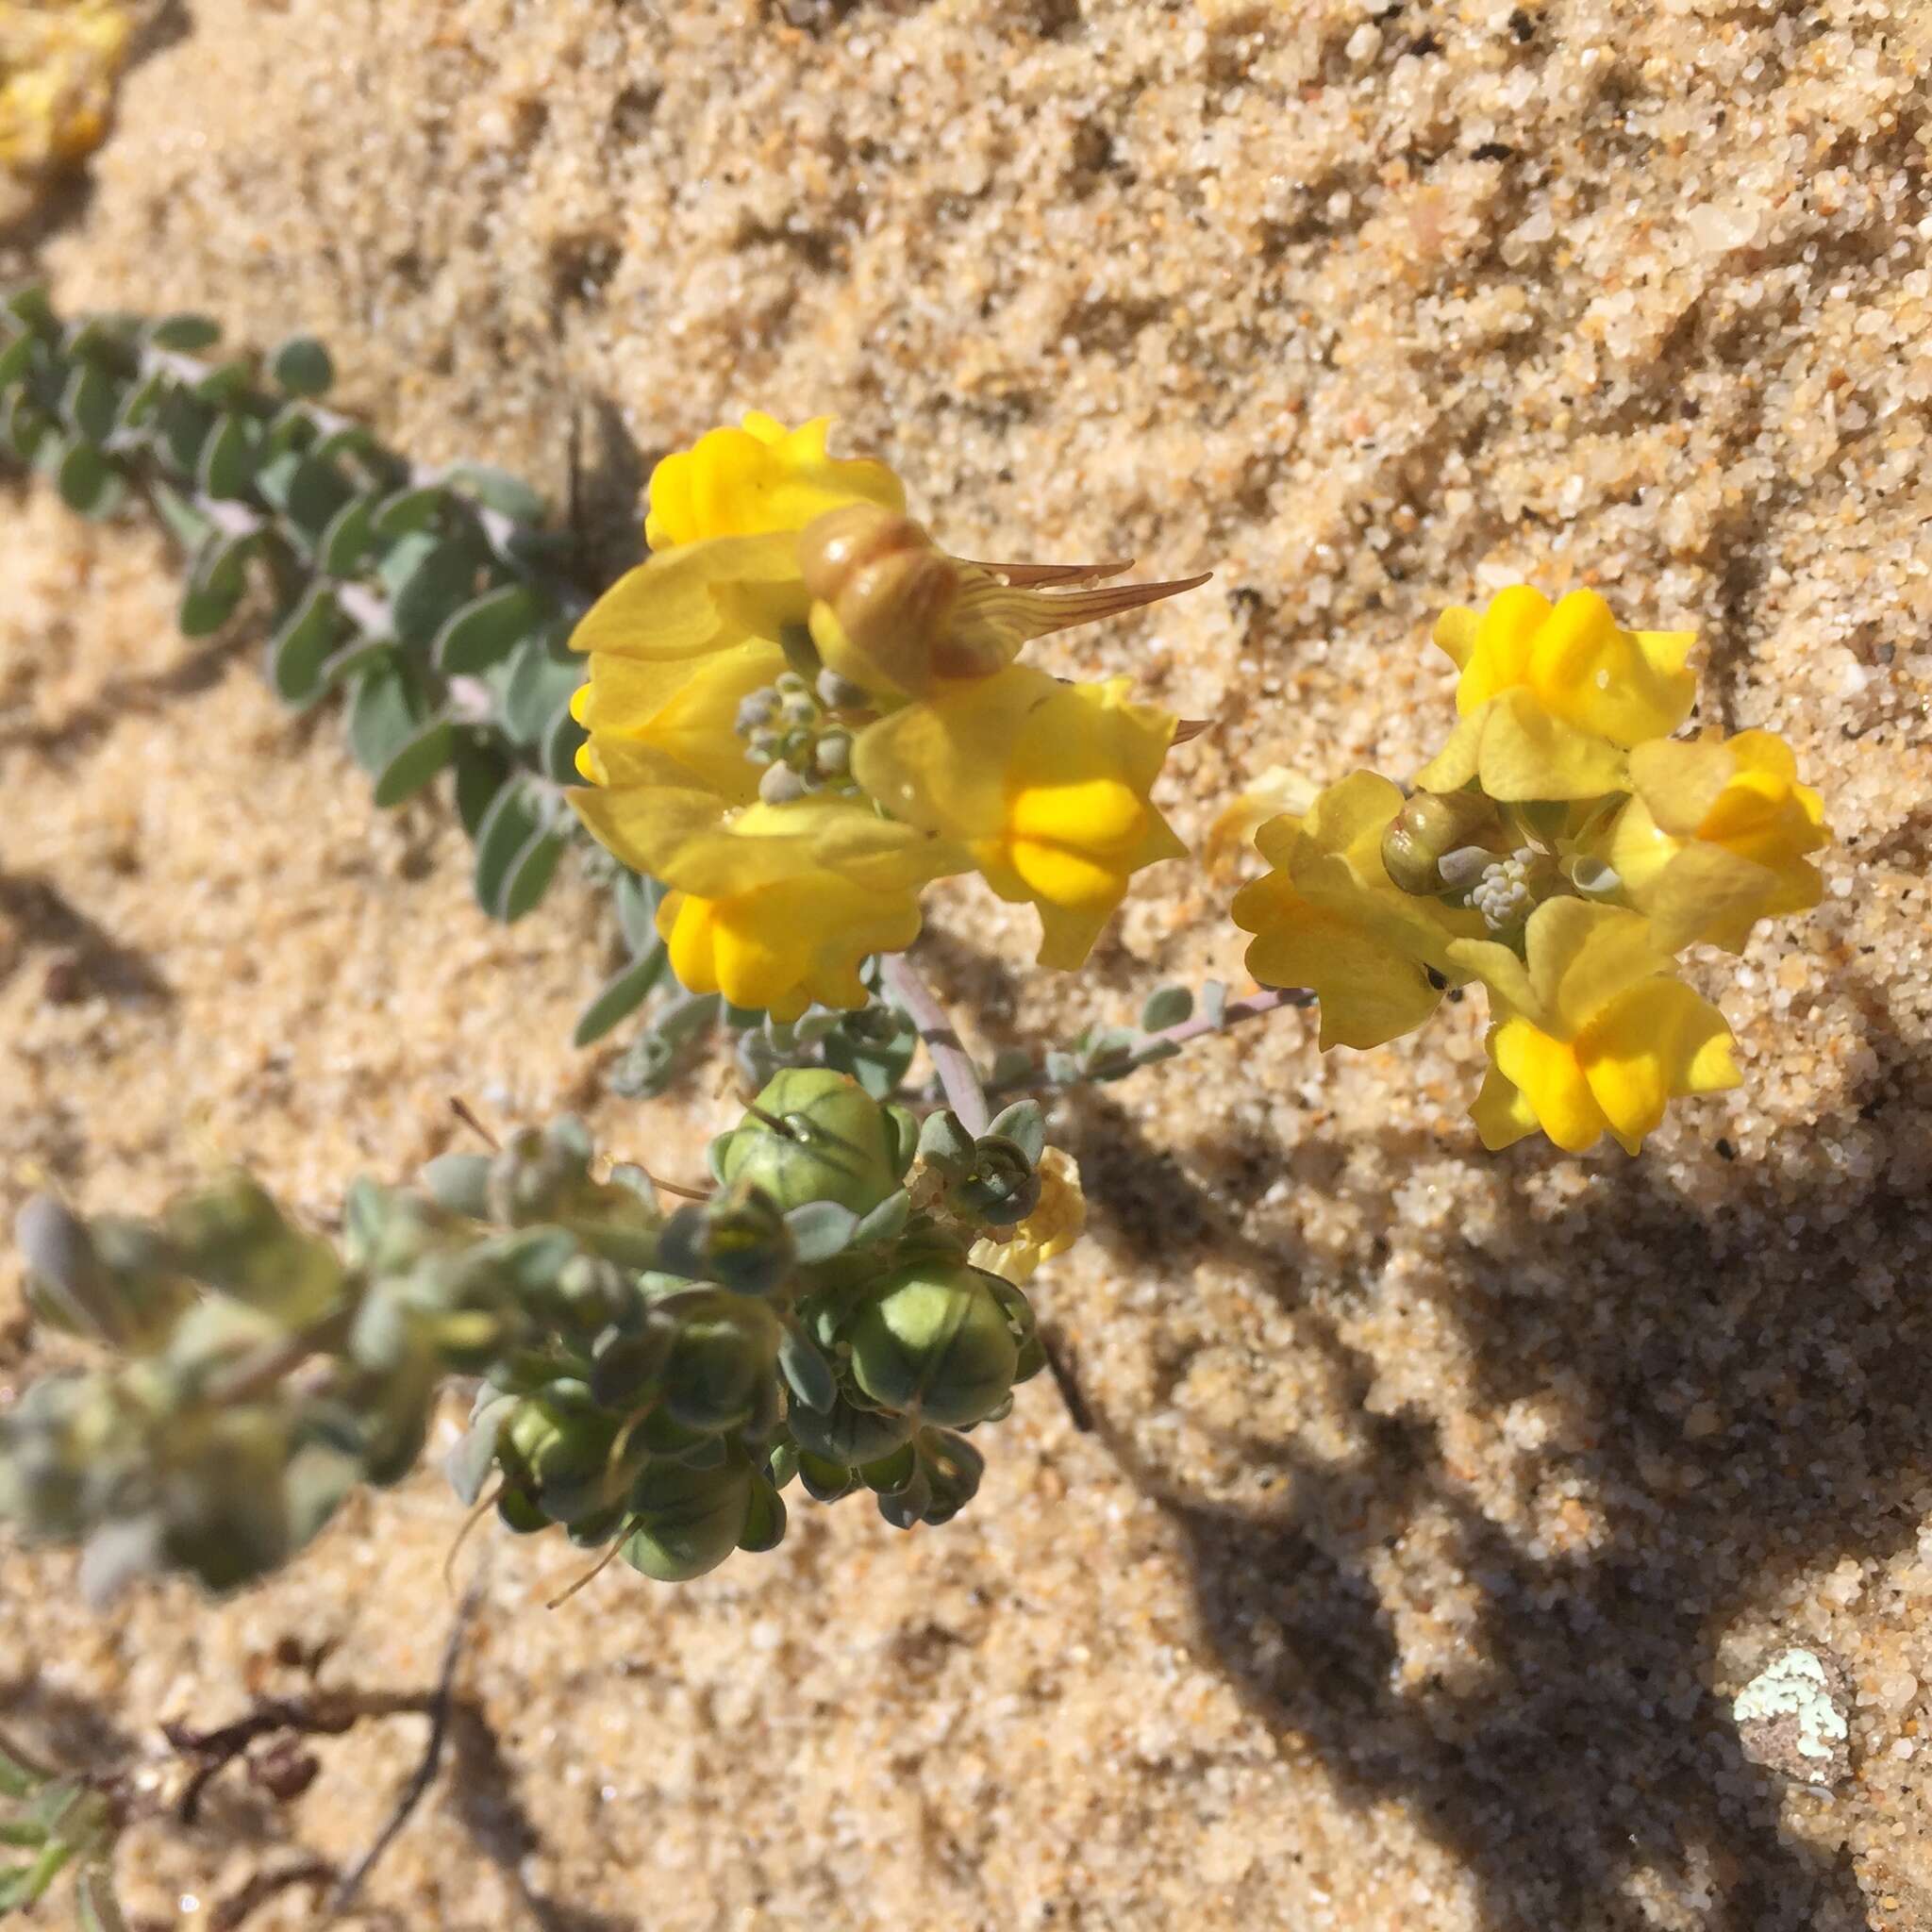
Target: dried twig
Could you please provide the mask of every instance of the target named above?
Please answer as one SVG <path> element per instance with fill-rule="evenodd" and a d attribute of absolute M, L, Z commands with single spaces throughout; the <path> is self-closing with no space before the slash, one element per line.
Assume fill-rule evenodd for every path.
<path fill-rule="evenodd" d="M 468 1628 L 481 1602 L 480 1586 L 473 1584 L 459 1602 L 445 1646 L 436 1691 L 429 1704 L 430 1729 L 424 1757 L 400 1795 L 388 1822 L 374 1842 L 339 1883 L 328 1905 L 329 1915 L 334 1918 L 349 1908 L 372 1871 L 401 1832 L 436 1776 L 447 1737 L 455 1677 Z"/>

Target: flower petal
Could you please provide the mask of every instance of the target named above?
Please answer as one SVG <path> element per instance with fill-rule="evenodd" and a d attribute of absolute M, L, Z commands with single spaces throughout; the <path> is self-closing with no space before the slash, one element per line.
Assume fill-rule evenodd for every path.
<path fill-rule="evenodd" d="M 1642 982 L 1606 1006 L 1578 1041 L 1575 1053 L 1592 1094 L 1615 1135 L 1628 1152 L 1637 1152 L 1644 1136 L 1660 1123 L 1669 1098 L 1732 1088 L 1740 1080 L 1732 1055 L 1732 1037 L 1720 1010 L 1679 981 L 1662 974 Z"/>
<path fill-rule="evenodd" d="M 1501 1073 L 1492 1061 L 1486 1071 L 1483 1086 L 1469 1111 L 1486 1150 L 1498 1151 L 1538 1130 L 1538 1120 L 1522 1091 Z"/>
<path fill-rule="evenodd" d="M 776 626 L 769 621 L 785 610 L 765 608 L 775 590 L 779 606 L 795 605 L 797 621 L 802 621 L 808 605 L 798 575 L 795 538 L 789 532 L 774 535 L 722 538 L 660 553 L 619 578 L 581 620 L 571 639 L 572 649 L 660 661 L 696 657 L 740 644 L 755 632 L 775 638 Z M 766 591 L 765 600 L 734 593 L 741 585 Z"/>
<path fill-rule="evenodd" d="M 1521 1099 L 1552 1141 L 1568 1152 L 1581 1152 L 1592 1144 L 1610 1123 L 1591 1091 L 1573 1046 L 1539 1030 L 1526 1019 L 1516 1015 L 1493 1029 L 1490 1046 L 1497 1070 L 1520 1091 Z"/>

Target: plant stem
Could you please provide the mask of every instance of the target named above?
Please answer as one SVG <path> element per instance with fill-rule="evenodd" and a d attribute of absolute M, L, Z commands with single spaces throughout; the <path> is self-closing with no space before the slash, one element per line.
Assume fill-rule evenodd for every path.
<path fill-rule="evenodd" d="M 1315 995 L 1307 988 L 1262 989 L 1254 994 L 1227 1004 L 1218 1019 L 1201 1012 L 1173 1026 L 1146 1036 L 1132 1057 L 1138 1061 L 1154 1045 L 1177 1048 L 1200 1037 L 1219 1033 L 1244 1021 L 1264 1016 L 1283 1008 L 1302 1008 L 1311 1004 Z"/>
<path fill-rule="evenodd" d="M 947 1014 L 903 953 L 885 956 L 880 962 L 880 978 L 911 1020 L 929 1055 L 945 1099 L 968 1132 L 976 1138 L 986 1132 L 991 1119 L 987 1096 L 974 1062 L 963 1047 Z"/>
<path fill-rule="evenodd" d="M 1117 1078 L 1175 1055 L 1189 1042 L 1286 1008 L 1302 1008 L 1313 1003 L 1314 993 L 1307 988 L 1261 989 L 1255 993 L 1225 1005 L 1218 1016 L 1208 1009 L 1171 1027 L 1143 1035 L 1115 1058 L 1084 1069 L 1070 1078 L 1049 1074 L 1043 1063 L 1036 1061 L 1016 1072 L 983 1082 L 982 1091 L 989 1101 L 1010 1093 L 1070 1088 L 1090 1080 Z M 927 1100 L 936 1098 L 929 1089 L 915 1097 Z"/>

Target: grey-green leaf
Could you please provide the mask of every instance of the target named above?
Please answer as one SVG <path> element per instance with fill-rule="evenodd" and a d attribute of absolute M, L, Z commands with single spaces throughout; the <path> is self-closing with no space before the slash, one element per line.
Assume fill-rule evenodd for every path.
<path fill-rule="evenodd" d="M 583 675 L 583 659 L 554 657 L 545 639 L 534 638 L 516 648 L 504 689 L 503 714 L 506 726 L 516 742 L 526 744 L 537 742 L 551 724 L 558 709 L 569 702 Z"/>
<path fill-rule="evenodd" d="M 895 1239 L 903 1232 L 910 1218 L 910 1194 L 901 1188 L 866 1213 L 860 1220 L 855 1231 L 852 1244 L 860 1247 L 874 1246 Z"/>
<path fill-rule="evenodd" d="M 625 869 L 620 874 L 614 891 L 618 921 L 625 941 L 636 952 L 650 946 L 656 936 L 656 912 L 665 893 L 658 881 Z"/>
<path fill-rule="evenodd" d="M 1029 1163 L 1038 1166 L 1045 1142 L 1044 1118 L 1040 1102 L 1027 1098 L 1008 1106 L 993 1118 L 988 1128 L 989 1136 L 1002 1136 L 1011 1141 L 1023 1150 Z"/>
<path fill-rule="evenodd" d="M 806 1203 L 787 1213 L 784 1219 L 791 1232 L 799 1262 L 808 1265 L 825 1261 L 843 1252 L 852 1242 L 858 1225 L 858 1217 L 851 1210 L 832 1201 L 818 1200 Z"/>
<path fill-rule="evenodd" d="M 778 1347 L 778 1364 L 791 1391 L 808 1407 L 822 1414 L 829 1413 L 837 1400 L 838 1387 L 832 1369 L 822 1353 L 795 1324 L 789 1324 L 781 1335 Z"/>
<path fill-rule="evenodd" d="M 35 359 L 37 338 L 30 333 L 23 333 L 14 337 L 0 352 L 0 386 L 10 385 L 20 380 L 27 374 Z"/>
<path fill-rule="evenodd" d="M 481 464 L 458 464 L 444 472 L 444 481 L 468 497 L 520 523 L 535 525 L 542 523 L 547 509 L 543 500 L 525 480 L 498 468 Z"/>
<path fill-rule="evenodd" d="M 373 506 L 367 497 L 355 497 L 344 503 L 326 525 L 316 550 L 320 568 L 333 576 L 348 576 L 358 569 L 372 539 Z"/>
<path fill-rule="evenodd" d="M 456 728 L 447 716 L 431 720 L 396 751 L 375 778 L 373 802 L 381 809 L 399 804 L 427 784 L 450 760 L 456 745 Z"/>
<path fill-rule="evenodd" d="M 577 752 L 588 741 L 588 734 L 578 723 L 567 704 L 559 708 L 544 732 L 540 746 L 540 758 L 542 770 L 557 784 L 567 787 L 582 785 L 584 780 L 576 762 Z"/>
<path fill-rule="evenodd" d="M 393 492 L 382 501 L 375 511 L 375 527 L 377 535 L 390 540 L 424 530 L 434 522 L 446 493 L 440 484 L 408 487 Z"/>
<path fill-rule="evenodd" d="M 254 478 L 256 466 L 254 441 L 250 430 L 239 415 L 231 414 L 224 416 L 201 451 L 198 468 L 199 486 L 205 494 L 219 499 L 238 499 L 245 496 Z"/>
<path fill-rule="evenodd" d="M 324 395 L 333 384 L 335 371 L 325 347 L 312 337 L 298 335 L 286 340 L 272 354 L 267 364 L 272 378 L 291 395 L 306 397 Z"/>
<path fill-rule="evenodd" d="M 491 589 L 455 610 L 437 634 L 431 655 L 437 668 L 450 675 L 475 674 L 499 661 L 546 611 L 544 600 L 527 586 L 514 585 Z"/>
<path fill-rule="evenodd" d="M 313 701 L 325 688 L 323 669 L 335 649 L 340 634 L 340 615 L 333 591 L 325 584 L 316 581 L 295 606 L 270 643 L 268 657 L 271 680 L 282 700 L 298 708 Z"/>
<path fill-rule="evenodd" d="M 69 445 L 59 461 L 56 475 L 60 495 L 70 507 L 84 515 L 94 517 L 106 515 L 117 505 L 122 493 L 121 479 L 108 459 L 90 442 L 77 441 Z"/>
<path fill-rule="evenodd" d="M 220 340 L 221 327 L 208 316 L 188 312 L 182 312 L 164 317 L 150 325 L 145 332 L 148 341 L 158 347 L 183 352 L 191 352 L 209 346 Z"/>
<path fill-rule="evenodd" d="M 1158 1032 L 1184 1023 L 1191 1017 L 1194 1004 L 1193 993 L 1185 985 L 1173 984 L 1159 987 L 1149 996 L 1143 1007 L 1141 1018 L 1141 1029 L 1147 1032 Z"/>
<path fill-rule="evenodd" d="M 475 556 L 467 546 L 455 542 L 439 545 L 422 557 L 413 569 L 394 587 L 393 618 L 398 637 L 406 643 L 426 643 L 435 637 L 452 612 L 469 602 L 474 591 L 477 567 Z"/>
<path fill-rule="evenodd" d="M 92 443 L 102 443 L 112 431 L 119 412 L 119 396 L 115 382 L 95 363 L 83 361 L 75 366 L 63 399 L 63 410 L 69 422 Z"/>
<path fill-rule="evenodd" d="M 574 1029 L 573 1044 L 581 1049 L 602 1038 L 636 1009 L 664 974 L 669 960 L 663 941 L 658 941 L 609 980 L 582 1011 Z"/>
<path fill-rule="evenodd" d="M 495 910 L 511 867 L 536 831 L 539 824 L 523 785 L 514 781 L 502 783 L 475 829 L 475 862 L 473 886 L 477 902 L 493 917 L 500 916 Z"/>
<path fill-rule="evenodd" d="M 184 635 L 192 638 L 211 635 L 231 617 L 246 588 L 246 558 L 256 541 L 251 537 L 229 539 L 217 537 L 204 549 L 193 567 L 177 619 Z"/>
<path fill-rule="evenodd" d="M 496 908 L 496 916 L 505 924 L 515 923 L 537 906 L 552 879 L 564 845 L 563 834 L 546 829 L 532 837 L 510 863 Z"/>
<path fill-rule="evenodd" d="M 423 722 L 422 707 L 410 681 L 400 667 L 366 671 L 356 683 L 348 718 L 348 737 L 353 755 L 364 771 L 374 775 L 383 774 L 416 733 Z"/>

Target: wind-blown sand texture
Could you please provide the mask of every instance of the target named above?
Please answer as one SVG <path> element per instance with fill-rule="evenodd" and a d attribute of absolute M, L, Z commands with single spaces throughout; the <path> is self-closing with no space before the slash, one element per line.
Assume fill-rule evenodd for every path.
<path fill-rule="evenodd" d="M 243 343 L 312 329 L 345 372 L 341 399 L 422 457 L 491 459 L 560 490 L 574 414 L 608 568 L 636 551 L 637 489 L 657 455 L 744 407 L 840 415 L 843 441 L 889 456 L 947 545 L 968 556 L 1138 557 L 1158 575 L 1213 568 L 1211 589 L 1043 654 L 1054 669 L 1124 672 L 1210 730 L 1174 758 L 1166 800 L 1196 844 L 1231 791 L 1271 762 L 1324 783 L 1365 763 L 1406 776 L 1447 726 L 1451 671 L 1425 641 L 1432 612 L 1516 579 L 1600 586 L 1629 621 L 1701 630 L 1707 716 L 1787 733 L 1840 832 L 1824 906 L 1709 969 L 1747 1065 L 1741 1095 L 1680 1108 L 1641 1156 L 1483 1155 L 1464 1117 L 1482 1058 L 1475 1000 L 1389 1050 L 1323 1058 L 1294 1012 L 1057 1110 L 1094 1201 L 1093 1238 L 1041 1284 L 1095 1423 L 1079 1434 L 1044 1378 L 989 1438 L 991 1479 L 965 1518 L 914 1537 L 801 1502 L 785 1547 L 674 1592 L 618 1573 L 546 1615 L 576 1553 L 493 1535 L 451 1770 L 373 1880 L 359 1923 L 410 1928 L 1248 1928 L 1524 1932 L 1932 1926 L 1932 1395 L 1928 693 L 1932 693 L 1932 135 L 1927 9 L 1904 0 L 1177 5 L 1040 0 L 652 6 L 641 0 L 198 0 L 127 79 L 93 186 L 42 251 L 62 306 L 208 309 Z M 462 843 L 437 805 L 376 815 L 330 721 L 293 724 L 264 692 L 248 627 L 197 649 L 173 631 L 174 562 L 141 524 L 87 529 L 38 486 L 10 494 L 0 600 L 0 1207 L 49 1176 L 89 1207 L 144 1208 L 228 1156 L 323 1223 L 355 1170 L 395 1177 L 452 1141 L 451 1092 L 500 1122 L 578 1106 L 621 1146 L 683 1174 L 722 1113 L 710 1075 L 642 1110 L 601 1095 L 607 1054 L 569 1051 L 570 1017 L 610 965 L 591 894 L 574 886 L 507 932 L 468 903 Z M 461 1510 L 434 1474 L 361 1504 L 276 1584 L 216 1609 L 166 1587 L 89 1618 L 67 1555 L 0 1554 L 0 1720 L 83 1757 L 164 1761 L 158 1723 L 234 1716 L 278 1638 L 335 1641 L 324 1682 L 414 1690 L 432 1679 L 451 1607 L 438 1572 Z M 930 969 L 982 1041 L 1059 1039 L 1168 978 L 1241 977 L 1224 876 L 1158 871 L 1077 983 L 1029 972 L 1030 922 L 964 891 L 938 896 Z M 398 1717 L 324 1742 L 314 1788 L 279 1811 L 230 1774 L 198 1829 L 144 1827 L 123 1859 L 146 1923 L 197 1924 L 254 1872 L 364 1846 L 421 1749 L 422 1721 Z M 1744 1757 L 1730 1699 L 1794 1644 L 1849 1686 L 1849 1776 L 1818 1793 Z M 57 1358 L 17 1321 L 0 1335 L 0 1384 Z M 291 1890 L 249 1926 L 319 1922 Z"/>

